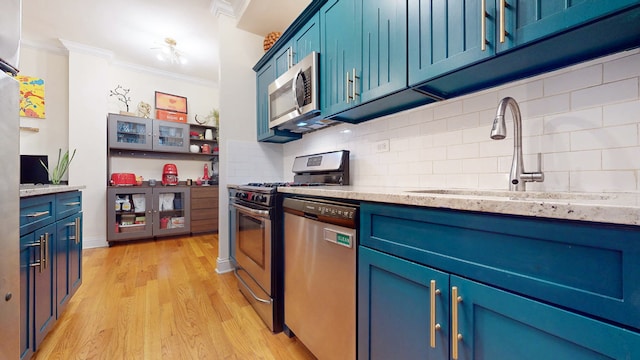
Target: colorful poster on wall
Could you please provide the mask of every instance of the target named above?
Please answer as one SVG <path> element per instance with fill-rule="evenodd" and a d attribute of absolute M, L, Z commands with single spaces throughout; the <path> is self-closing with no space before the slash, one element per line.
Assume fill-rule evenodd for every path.
<path fill-rule="evenodd" d="M 44 80 L 40 78 L 25 76 L 16 76 L 20 84 L 20 116 L 24 117 L 41 118 L 45 118 Z"/>

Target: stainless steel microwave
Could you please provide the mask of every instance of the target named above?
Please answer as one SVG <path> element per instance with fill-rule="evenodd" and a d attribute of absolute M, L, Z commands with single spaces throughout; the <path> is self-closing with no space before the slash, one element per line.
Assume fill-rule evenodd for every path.
<path fill-rule="evenodd" d="M 335 121 L 320 119 L 319 84 L 319 75 L 318 66 L 319 56 L 318 52 L 312 52 L 270 84 L 268 88 L 269 100 L 269 128 L 285 130 L 301 133 L 311 131 L 327 125 Z"/>

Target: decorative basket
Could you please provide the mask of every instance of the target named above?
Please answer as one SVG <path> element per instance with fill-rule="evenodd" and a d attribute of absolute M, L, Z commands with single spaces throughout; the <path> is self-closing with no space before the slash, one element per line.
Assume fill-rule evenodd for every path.
<path fill-rule="evenodd" d="M 263 44 L 264 51 L 267 52 L 279 38 L 282 34 L 279 32 L 271 32 L 265 36 Z"/>

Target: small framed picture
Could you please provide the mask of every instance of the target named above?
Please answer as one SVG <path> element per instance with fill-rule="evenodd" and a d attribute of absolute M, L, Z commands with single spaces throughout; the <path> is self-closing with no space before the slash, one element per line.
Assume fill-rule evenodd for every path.
<path fill-rule="evenodd" d="M 155 91 L 155 108 L 158 110 L 163 110 L 177 112 L 187 114 L 187 98 L 175 95 Z"/>

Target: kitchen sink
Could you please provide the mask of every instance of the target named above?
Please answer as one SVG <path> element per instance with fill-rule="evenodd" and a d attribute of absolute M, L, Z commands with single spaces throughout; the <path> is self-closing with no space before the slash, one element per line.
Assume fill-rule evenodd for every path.
<path fill-rule="evenodd" d="M 485 197 L 498 197 L 516 200 L 607 200 L 615 198 L 615 194 L 601 194 L 579 193 L 557 192 L 527 192 L 492 190 L 451 189 L 424 189 L 422 190 L 410 190 L 406 192 L 418 194 L 430 194 L 441 195 L 462 196 Z"/>

